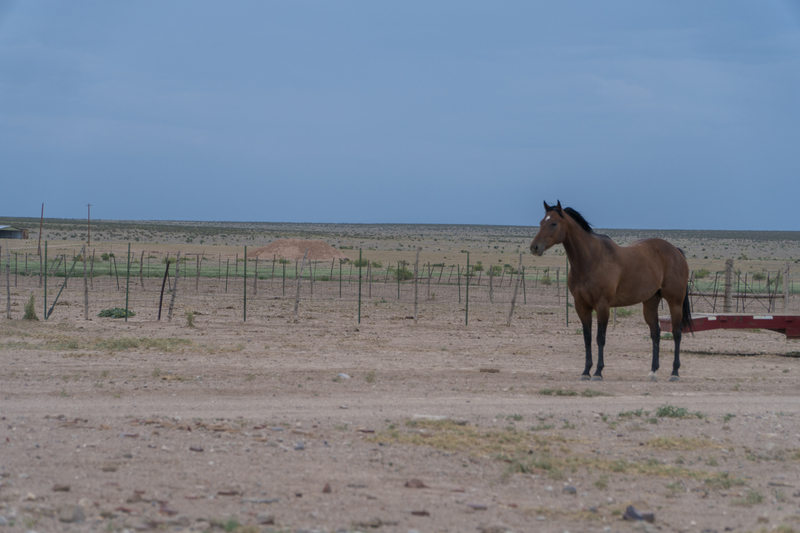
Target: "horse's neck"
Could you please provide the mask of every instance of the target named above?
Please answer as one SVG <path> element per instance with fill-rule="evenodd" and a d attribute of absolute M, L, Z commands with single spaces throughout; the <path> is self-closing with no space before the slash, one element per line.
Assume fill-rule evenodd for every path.
<path fill-rule="evenodd" d="M 568 231 L 567 236 L 563 243 L 566 252 L 572 269 L 576 275 L 580 275 L 597 266 L 598 261 L 601 261 L 604 256 L 603 250 L 604 244 L 598 235 L 592 233 L 588 233 L 577 225 L 573 223 L 573 227 Z"/>

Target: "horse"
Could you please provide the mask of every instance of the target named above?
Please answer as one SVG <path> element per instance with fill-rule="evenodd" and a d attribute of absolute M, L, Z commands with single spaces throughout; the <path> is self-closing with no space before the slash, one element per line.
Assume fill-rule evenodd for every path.
<path fill-rule="evenodd" d="M 540 223 L 540 229 L 530 245 L 531 253 L 541 257 L 546 250 L 556 244 L 563 244 L 570 264 L 568 287 L 574 299 L 574 307 L 582 324 L 585 349 L 585 367 L 580 380 L 601 381 L 604 367 L 604 348 L 610 309 L 643 303 L 643 316 L 650 330 L 652 342 L 652 359 L 650 381 L 656 381 L 656 373 L 659 368 L 659 352 L 660 330 L 657 307 L 663 298 L 669 306 L 674 342 L 674 360 L 670 381 L 679 381 L 681 335 L 683 329 L 691 331 L 691 308 L 688 293 L 689 268 L 683 252 L 665 240 L 655 238 L 641 239 L 628 246 L 619 246 L 607 236 L 595 233 L 583 216 L 572 208 L 562 208 L 559 200 L 556 206 L 551 206 L 544 202 L 545 216 Z M 592 311 L 597 314 L 597 333 L 598 359 L 595 374 L 590 378 L 592 364 Z"/>

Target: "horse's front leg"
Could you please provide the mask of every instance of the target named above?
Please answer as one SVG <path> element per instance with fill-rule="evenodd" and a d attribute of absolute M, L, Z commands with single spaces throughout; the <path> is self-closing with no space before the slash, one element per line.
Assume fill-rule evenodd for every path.
<path fill-rule="evenodd" d="M 591 379 L 590 371 L 593 365 L 592 356 L 592 309 L 583 304 L 576 299 L 575 304 L 575 308 L 581 322 L 585 347 L 585 368 L 580 378 L 582 381 Z"/>
<path fill-rule="evenodd" d="M 601 304 L 596 308 L 598 327 L 597 335 L 598 355 L 597 366 L 592 381 L 603 381 L 602 372 L 604 365 L 604 348 L 606 340 L 606 334 L 610 311 L 608 304 Z"/>

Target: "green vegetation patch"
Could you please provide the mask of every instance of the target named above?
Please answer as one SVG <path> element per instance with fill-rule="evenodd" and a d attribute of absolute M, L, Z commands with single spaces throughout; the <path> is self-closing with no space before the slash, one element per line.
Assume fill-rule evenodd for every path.
<path fill-rule="evenodd" d="M 126 310 L 122 308 L 116 307 L 115 308 L 107 309 L 101 311 L 97 316 L 99 317 L 122 318 L 126 318 Z M 127 317 L 131 317 L 135 316 L 135 312 L 129 309 L 127 312 Z"/>
<path fill-rule="evenodd" d="M 642 461 L 613 460 L 603 459 L 591 454 L 574 454 L 565 444 L 568 440 L 559 435 L 544 436 L 508 427 L 500 430 L 480 428 L 451 421 L 408 420 L 402 428 L 392 424 L 372 438 L 373 442 L 390 442 L 407 445 L 426 446 L 448 452 L 490 457 L 507 464 L 506 474 L 538 472 L 543 472 L 552 479 L 562 479 L 565 472 L 573 472 L 582 467 L 597 473 L 613 473 L 694 479 L 710 479 L 709 484 L 714 483 L 720 484 L 724 482 L 706 471 L 689 469 L 679 466 L 670 465 L 653 458 Z"/>
<path fill-rule="evenodd" d="M 541 389 L 539 392 L 540 395 L 555 396 L 579 396 L 586 397 L 609 396 L 613 396 L 612 394 L 601 391 L 597 391 L 592 389 L 586 389 L 580 392 L 567 389 L 562 388 L 558 389 Z"/>
<path fill-rule="evenodd" d="M 720 447 L 708 439 L 703 438 L 683 437 L 674 437 L 666 436 L 652 439 L 646 443 L 647 446 L 666 450 L 694 450 L 703 448 Z"/>
<path fill-rule="evenodd" d="M 691 413 L 685 408 L 681 407 L 677 407 L 666 404 L 657 408 L 655 415 L 656 417 L 679 418 L 704 418 L 705 415 L 699 412 Z"/>

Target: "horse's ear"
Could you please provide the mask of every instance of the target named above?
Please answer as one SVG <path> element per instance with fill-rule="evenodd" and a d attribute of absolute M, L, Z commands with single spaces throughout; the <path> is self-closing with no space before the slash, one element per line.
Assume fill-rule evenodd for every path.
<path fill-rule="evenodd" d="M 557 203 L 556 208 L 560 215 L 561 213 L 562 215 L 562 207 L 560 203 L 560 200 L 558 200 Z"/>
<path fill-rule="evenodd" d="M 545 202 L 547 201 L 543 201 L 544 206 L 545 210 L 546 211 L 548 211 L 552 208 Z"/>

